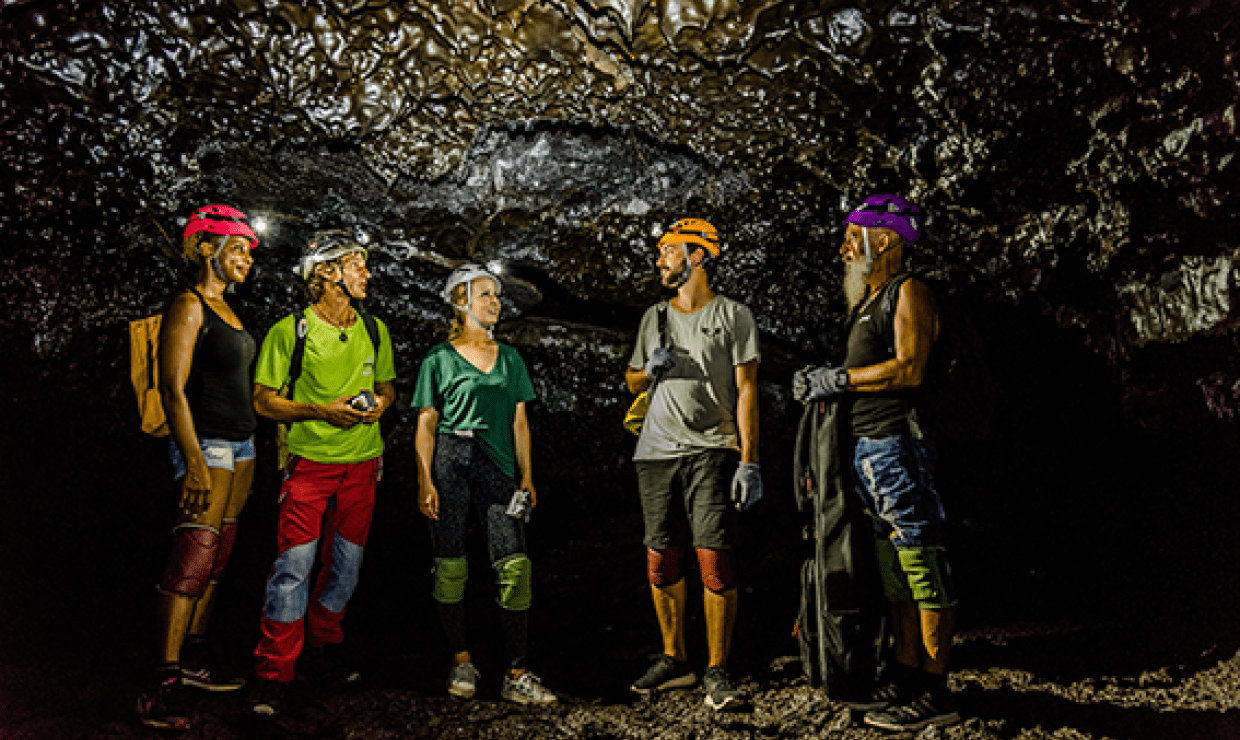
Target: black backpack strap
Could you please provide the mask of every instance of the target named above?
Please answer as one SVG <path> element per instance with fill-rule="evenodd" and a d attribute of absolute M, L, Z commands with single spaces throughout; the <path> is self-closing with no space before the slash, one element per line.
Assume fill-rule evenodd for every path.
<path fill-rule="evenodd" d="M 671 344 L 668 332 L 668 302 L 664 301 L 658 306 L 657 313 L 657 320 L 660 346 L 671 349 Z"/>
<path fill-rule="evenodd" d="M 307 309 L 303 309 L 295 314 L 295 343 L 290 362 L 287 399 L 293 400 L 294 396 L 295 383 L 302 373 L 302 368 L 305 352 L 308 329 L 308 318 L 306 314 Z"/>
<path fill-rule="evenodd" d="M 376 363 L 381 341 L 377 321 L 363 306 L 360 305 L 355 308 L 362 321 L 376 355 L 375 359 Z"/>
<path fill-rule="evenodd" d="M 902 272 L 893 277 L 882 290 L 881 294 L 876 300 L 880 301 L 879 308 L 874 317 L 877 329 L 881 336 L 886 338 L 889 351 L 894 356 L 895 352 L 894 331 L 894 316 L 897 308 L 900 288 L 913 275 L 908 272 Z"/>

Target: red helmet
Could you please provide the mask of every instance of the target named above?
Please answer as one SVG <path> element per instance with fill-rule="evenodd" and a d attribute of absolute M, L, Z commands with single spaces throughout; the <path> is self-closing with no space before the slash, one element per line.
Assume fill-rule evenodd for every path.
<path fill-rule="evenodd" d="M 202 232 L 224 235 L 237 235 L 247 237 L 250 241 L 250 249 L 258 245 L 258 239 L 248 223 L 246 215 L 237 209 L 224 204 L 212 204 L 195 209 L 184 229 L 182 237 L 184 239 L 195 233 Z"/>

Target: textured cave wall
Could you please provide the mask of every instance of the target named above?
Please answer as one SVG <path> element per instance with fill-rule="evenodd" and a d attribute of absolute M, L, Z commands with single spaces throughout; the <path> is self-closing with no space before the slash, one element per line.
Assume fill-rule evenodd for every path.
<path fill-rule="evenodd" d="M 1206 0 L 1167 2 L 737 2 L 500 0 L 493 2 L 134 2 L 9 2 L 0 4 L 0 284 L 9 308 L 0 316 L 6 447 L 21 464 L 5 467 L 0 484 L 15 497 L 13 522 L 34 522 L 0 544 L 1 554 L 42 559 L 40 572 L 7 574 L 5 585 L 48 596 L 61 587 L 43 572 L 76 571 L 84 581 L 108 581 L 115 564 L 79 562 L 65 542 L 101 540 L 104 529 L 143 543 L 167 515 L 158 446 L 136 435 L 126 372 L 125 321 L 155 312 L 185 276 L 168 252 L 190 207 L 223 200 L 269 220 L 253 279 L 236 294 L 240 314 L 258 335 L 300 300 L 290 268 L 313 229 L 352 226 L 373 248 L 373 309 L 394 327 L 403 392 L 447 314 L 436 295 L 443 276 L 460 260 L 503 260 L 509 276 L 503 337 L 519 346 L 537 378 L 536 438 L 544 485 L 567 502 L 548 522 L 581 533 L 561 547 L 563 588 L 587 588 L 600 537 L 640 552 L 625 459 L 631 444 L 617 424 L 627 400 L 620 374 L 640 311 L 658 296 L 650 244 L 661 228 L 685 214 L 712 219 L 727 242 L 717 287 L 753 307 L 763 335 L 764 460 L 774 500 L 786 478 L 791 409 L 782 386 L 798 364 L 842 356 L 837 224 L 850 205 L 872 191 L 902 191 L 931 214 L 919 262 L 973 310 L 1008 387 L 1007 422 L 990 446 L 957 457 L 959 480 L 980 490 L 954 510 L 976 520 L 975 543 L 1034 543 L 1049 514 L 1035 502 L 991 496 L 995 483 L 1068 501 L 1104 485 L 1120 491 L 1141 481 L 1062 472 L 1087 465 L 1083 439 L 1112 439 L 1122 419 L 1157 430 L 1229 424 L 1240 407 L 1234 300 L 1238 194 L 1233 160 L 1240 81 L 1235 3 Z M 789 557 L 770 544 L 793 531 L 787 502 L 772 501 L 746 536 L 768 553 L 749 577 L 783 573 Z M 410 482 L 408 412 L 390 420 L 394 491 Z M 1105 495 L 1055 534 L 1066 544 L 1110 512 Z M 130 570 L 153 576 L 165 543 L 149 541 L 124 560 Z M 1034 580 L 1033 559 L 1010 551 L 1001 561 Z M 394 501 L 381 528 L 410 514 Z"/>

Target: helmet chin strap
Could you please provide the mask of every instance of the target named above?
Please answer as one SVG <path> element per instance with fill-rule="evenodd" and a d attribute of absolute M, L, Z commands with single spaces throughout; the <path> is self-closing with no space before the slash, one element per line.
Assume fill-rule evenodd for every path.
<path fill-rule="evenodd" d="M 482 322 L 474 313 L 470 307 L 472 304 L 472 283 L 466 283 L 466 302 L 462 309 L 482 328 L 486 330 L 488 334 L 488 338 L 493 339 L 493 334 L 494 328 L 497 322 L 488 325 Z"/>
<path fill-rule="evenodd" d="M 235 288 L 235 281 L 226 276 L 218 259 L 220 253 L 227 242 L 227 238 L 220 243 L 210 260 L 210 264 L 213 270 L 219 279 L 225 283 L 225 291 L 229 292 L 233 292 Z"/>
<path fill-rule="evenodd" d="M 672 287 L 677 289 L 687 283 L 691 277 L 694 266 L 691 260 L 690 255 L 689 247 L 687 243 L 682 243 L 682 247 L 685 259 L 685 266 L 680 276 Z"/>
<path fill-rule="evenodd" d="M 865 227 L 862 227 L 863 238 L 865 253 L 867 260 L 872 260 L 873 257 L 871 251 L 870 241 L 868 235 L 869 228 Z"/>

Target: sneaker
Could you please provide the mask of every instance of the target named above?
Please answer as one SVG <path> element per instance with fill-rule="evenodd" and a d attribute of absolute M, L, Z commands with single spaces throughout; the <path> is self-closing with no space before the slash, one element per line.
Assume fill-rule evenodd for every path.
<path fill-rule="evenodd" d="M 181 671 L 182 681 L 184 685 L 212 692 L 223 692 L 236 691 L 245 685 L 245 679 L 238 677 L 224 677 L 214 676 L 209 669 L 203 668 L 192 669 L 182 666 Z"/>
<path fill-rule="evenodd" d="M 557 697 L 542 686 L 538 678 L 531 672 L 527 670 L 515 679 L 508 675 L 504 677 L 501 692 L 501 697 L 506 700 L 522 704 L 549 704 L 558 702 Z"/>
<path fill-rule="evenodd" d="M 283 699 L 288 685 L 281 682 L 262 678 L 258 678 L 253 684 L 247 702 L 247 707 L 250 713 L 257 715 L 272 717 L 280 713 Z"/>
<path fill-rule="evenodd" d="M 722 711 L 726 709 L 738 709 L 746 703 L 743 695 L 732 683 L 725 670 L 721 667 L 709 667 L 703 675 L 703 684 L 705 691 L 705 703 L 717 711 Z"/>
<path fill-rule="evenodd" d="M 453 664 L 448 678 L 447 687 L 449 694 L 464 699 L 472 698 L 476 691 L 476 685 L 480 674 L 471 662 Z"/>
<path fill-rule="evenodd" d="M 958 723 L 961 719 L 960 714 L 952 708 L 946 697 L 936 697 L 932 694 L 927 693 L 906 704 L 896 705 L 882 711 L 868 713 L 864 718 L 865 723 L 883 729 L 901 731 L 917 731 L 929 725 L 942 726 Z"/>
<path fill-rule="evenodd" d="M 361 679 L 360 671 L 353 668 L 345 658 L 342 645 L 337 643 L 318 646 L 308 645 L 303 652 L 300 662 L 300 675 L 310 682 L 323 686 L 340 688 L 359 683 Z"/>
<path fill-rule="evenodd" d="M 843 704 L 850 709 L 862 712 L 873 712 L 882 710 L 894 705 L 906 703 L 912 699 L 912 694 L 899 683 L 895 681 L 888 681 L 876 686 L 867 697 L 854 700 L 843 700 Z"/>
<path fill-rule="evenodd" d="M 686 661 L 678 661 L 665 654 L 660 654 L 645 674 L 632 684 L 631 689 L 640 694 L 647 694 L 658 691 L 674 688 L 684 688 L 694 686 L 697 680 L 696 675 L 689 669 Z"/>
<path fill-rule="evenodd" d="M 178 673 L 163 672 L 159 676 L 155 686 L 139 695 L 137 702 L 137 711 L 142 725 L 159 730 L 186 731 L 190 730 L 190 724 L 184 704 L 182 683 Z"/>

